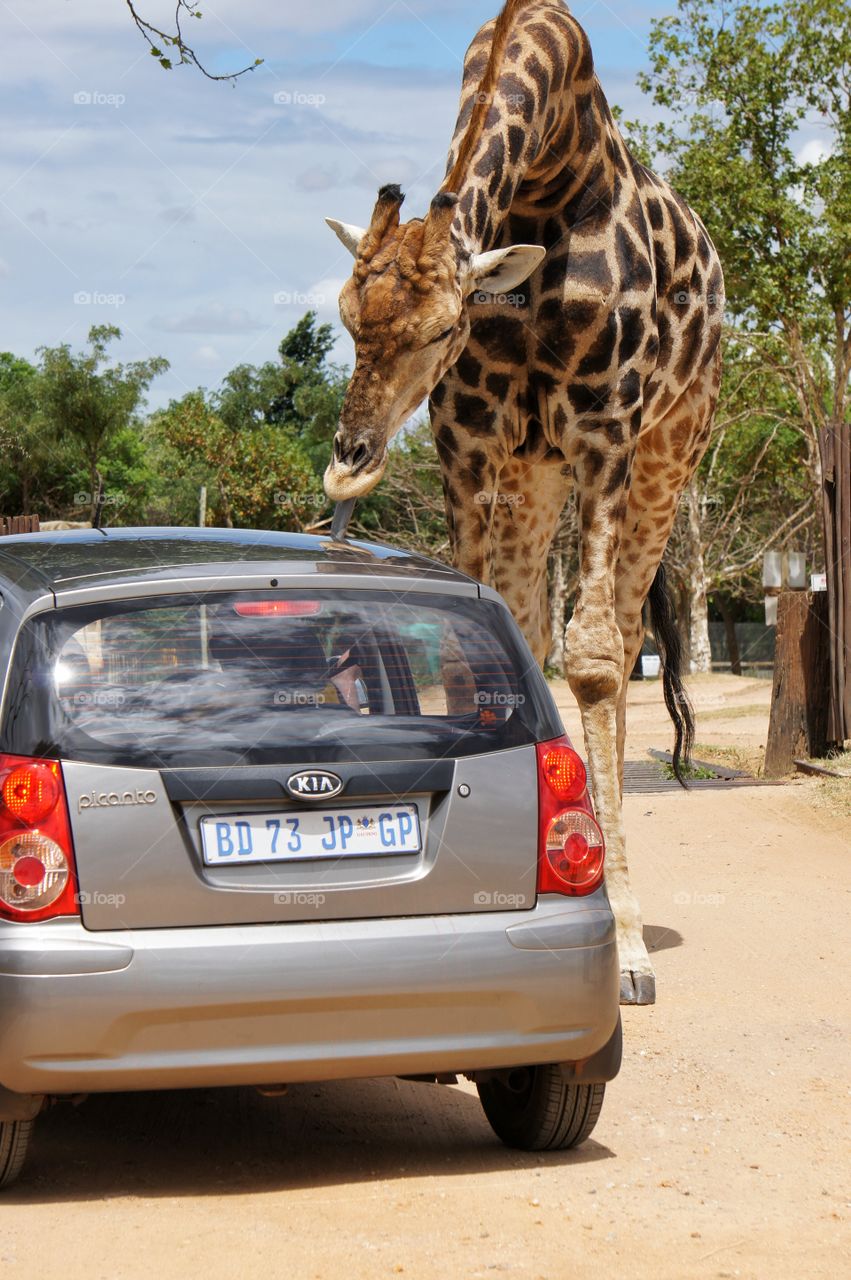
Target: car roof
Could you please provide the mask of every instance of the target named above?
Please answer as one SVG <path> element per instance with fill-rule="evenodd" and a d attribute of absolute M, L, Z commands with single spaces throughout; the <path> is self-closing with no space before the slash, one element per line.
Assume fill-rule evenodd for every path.
<path fill-rule="evenodd" d="M 242 568 L 251 577 L 265 570 L 289 580 L 302 577 L 316 581 L 315 575 L 360 579 L 356 585 L 367 585 L 368 579 L 416 579 L 434 588 L 444 584 L 474 586 L 473 580 L 457 571 L 421 555 L 390 546 L 352 539 L 336 541 L 327 536 L 300 533 L 218 528 L 154 527 L 61 530 L 0 537 L 0 585 L 20 598 L 42 596 L 48 593 L 66 597 L 118 583 L 123 590 L 135 584 L 176 583 L 185 578 L 215 579 L 222 576 L 222 566 L 232 566 L 231 576 L 238 576 Z"/>

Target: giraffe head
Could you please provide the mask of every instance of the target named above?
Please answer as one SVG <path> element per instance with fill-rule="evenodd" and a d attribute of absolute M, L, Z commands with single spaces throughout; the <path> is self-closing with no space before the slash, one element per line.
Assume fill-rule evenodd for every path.
<path fill-rule="evenodd" d="M 466 248 L 452 225 L 458 196 L 442 191 L 432 201 L 426 218 L 400 223 L 401 189 L 394 185 L 381 188 L 368 229 L 327 219 L 329 225 L 355 258 L 355 266 L 340 295 L 340 317 L 355 341 L 356 357 L 324 481 L 327 495 L 336 501 L 363 496 L 380 480 L 386 465 L 388 445 L 393 435 L 457 360 L 466 345 L 470 330 L 466 301 L 475 290 L 497 293 L 509 291 L 528 277 L 546 253 L 541 246 L 516 245 L 477 254 Z"/>

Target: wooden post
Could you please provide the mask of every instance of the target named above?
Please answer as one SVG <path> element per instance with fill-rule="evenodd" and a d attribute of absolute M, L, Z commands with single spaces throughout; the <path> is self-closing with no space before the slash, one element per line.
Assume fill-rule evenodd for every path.
<path fill-rule="evenodd" d="M 825 592 L 782 591 L 778 599 L 778 614 L 771 709 L 765 761 L 765 776 L 780 777 L 792 772 L 795 757 L 824 755 L 827 744 L 827 728 L 830 687 L 829 631 L 827 613 L 827 598 Z"/>
<path fill-rule="evenodd" d="M 207 485 L 201 485 L 199 491 L 198 516 L 198 525 L 203 528 L 206 524 L 207 500 Z"/>
<path fill-rule="evenodd" d="M 829 698 L 828 738 L 831 743 L 841 749 L 845 740 L 851 737 L 851 422 L 835 422 L 822 429 L 819 438 L 824 483 L 823 502 L 826 577 L 828 587 L 831 676 Z"/>

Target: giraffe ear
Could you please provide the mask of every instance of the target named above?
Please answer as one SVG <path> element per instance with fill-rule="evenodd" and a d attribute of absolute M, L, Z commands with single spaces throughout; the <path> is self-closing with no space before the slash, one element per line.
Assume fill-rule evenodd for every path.
<path fill-rule="evenodd" d="M 366 229 L 352 224 L 347 224 L 332 218 L 324 219 L 328 225 L 347 249 L 351 252 L 352 256 L 356 257 L 359 245 L 366 233 Z"/>
<path fill-rule="evenodd" d="M 510 290 L 527 279 L 544 258 L 547 249 L 537 245 L 515 245 L 474 255 L 471 264 L 468 292 L 479 290 L 491 293 L 502 293 Z"/>

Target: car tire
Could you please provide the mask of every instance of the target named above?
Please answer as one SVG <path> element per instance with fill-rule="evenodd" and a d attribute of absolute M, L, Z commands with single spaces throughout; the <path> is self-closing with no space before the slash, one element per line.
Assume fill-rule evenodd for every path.
<path fill-rule="evenodd" d="M 605 1083 L 573 1084 L 564 1081 L 559 1064 L 546 1064 L 510 1070 L 476 1084 L 480 1100 L 491 1127 L 505 1145 L 523 1150 L 562 1150 L 577 1146 L 589 1136 L 597 1123 L 605 1096 Z"/>
<path fill-rule="evenodd" d="M 28 1149 L 34 1124 L 33 1120 L 0 1121 L 0 1188 L 4 1188 L 16 1181 L 22 1169 Z"/>

